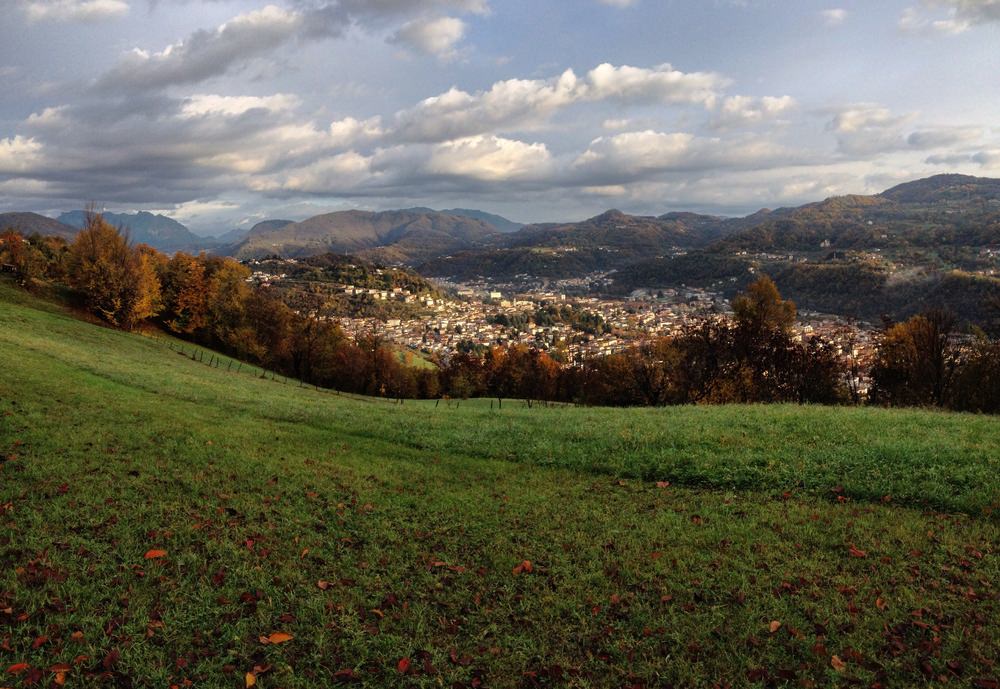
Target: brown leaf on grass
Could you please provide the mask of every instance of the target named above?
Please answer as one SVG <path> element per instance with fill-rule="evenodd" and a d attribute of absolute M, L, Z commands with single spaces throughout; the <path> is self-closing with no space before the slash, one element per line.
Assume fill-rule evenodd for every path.
<path fill-rule="evenodd" d="M 880 610 L 885 610 L 887 607 L 887 603 L 881 598 L 877 598 L 875 602 L 876 607 Z"/>
<path fill-rule="evenodd" d="M 6 671 L 9 674 L 13 674 L 15 675 L 24 672 L 30 668 L 30 664 L 21 662 L 23 663 L 16 663 L 8 667 Z"/>
<path fill-rule="evenodd" d="M 256 685 L 256 675 L 250 671 L 245 674 L 245 687 L 248 689 Z"/>
<path fill-rule="evenodd" d="M 523 560 L 521 563 L 514 567 L 512 571 L 515 576 L 525 573 L 529 574 L 533 572 L 533 566 L 530 560 Z"/>
<path fill-rule="evenodd" d="M 294 638 L 292 635 L 282 632 L 274 632 L 267 636 L 261 636 L 259 640 L 263 643 L 274 644 L 280 644 L 288 642 Z"/>
<path fill-rule="evenodd" d="M 656 482 L 656 487 L 659 488 L 663 489 L 668 487 L 672 484 L 668 481 L 660 481 Z"/>
<path fill-rule="evenodd" d="M 79 642 L 84 640 L 84 636 L 83 632 L 78 630 L 71 633 L 70 638 L 74 641 Z"/>
<path fill-rule="evenodd" d="M 110 650 L 102 660 L 102 665 L 105 670 L 112 670 L 117 664 L 120 658 L 120 651 L 117 649 Z"/>
<path fill-rule="evenodd" d="M 323 580 L 319 580 L 316 585 L 320 590 L 325 591 L 329 589 L 331 585 L 330 582 Z"/>
<path fill-rule="evenodd" d="M 769 625 L 769 632 L 772 634 L 776 633 L 781 627 L 782 623 L 777 620 L 772 620 Z"/>
<path fill-rule="evenodd" d="M 158 559 L 166 557 L 168 551 L 160 549 L 150 549 L 145 553 L 144 558 L 148 560 L 153 559 Z"/>
<path fill-rule="evenodd" d="M 853 544 L 851 544 L 848 551 L 850 556 L 856 558 L 867 558 L 867 552 L 859 549 Z"/>
<path fill-rule="evenodd" d="M 831 664 L 834 670 L 838 672 L 844 672 L 846 669 L 846 663 L 837 655 L 833 655 L 831 658 Z"/>
<path fill-rule="evenodd" d="M 409 670 L 411 662 L 408 657 L 403 657 L 398 661 L 397 666 L 397 671 L 402 674 L 404 674 Z"/>

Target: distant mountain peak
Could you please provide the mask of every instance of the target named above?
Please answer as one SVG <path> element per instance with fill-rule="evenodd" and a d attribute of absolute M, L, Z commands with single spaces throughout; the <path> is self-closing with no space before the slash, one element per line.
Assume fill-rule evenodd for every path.
<path fill-rule="evenodd" d="M 101 214 L 111 225 L 128 229 L 132 242 L 148 244 L 162 251 L 171 252 L 181 250 L 191 251 L 206 247 L 206 240 L 192 232 L 180 222 L 161 214 L 155 214 L 148 211 L 139 211 L 135 213 L 121 213 L 105 212 Z M 60 214 L 58 221 L 79 229 L 85 226 L 89 212 L 82 210 L 76 210 Z"/>

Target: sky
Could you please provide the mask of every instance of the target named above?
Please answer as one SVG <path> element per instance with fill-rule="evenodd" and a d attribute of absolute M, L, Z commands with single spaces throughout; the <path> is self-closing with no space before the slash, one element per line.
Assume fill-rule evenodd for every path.
<path fill-rule="evenodd" d="M 250 226 L 266 218 L 294 219 L 349 208 L 376 210 L 417 206 L 481 208 L 523 222 L 577 220 L 614 208 L 645 215 L 686 209 L 731 216 L 849 193 L 876 193 L 901 182 L 943 172 L 1000 177 L 1000 0 L 314 0 L 0 0 L 0 211 L 28 210 L 50 215 L 93 203 L 110 211 L 159 211 L 206 235 Z"/>

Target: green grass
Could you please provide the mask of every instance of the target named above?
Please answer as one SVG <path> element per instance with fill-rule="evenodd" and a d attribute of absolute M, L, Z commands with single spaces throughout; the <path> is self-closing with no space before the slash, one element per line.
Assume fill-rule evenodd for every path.
<path fill-rule="evenodd" d="M 998 674 L 998 506 L 1000 423 L 997 419 L 926 412 L 784 407 L 740 407 L 619 410 L 527 406 L 510 400 L 498 411 L 486 400 L 456 403 L 390 402 L 323 392 L 197 363 L 153 339 L 88 325 L 0 281 L 0 687 L 51 683 L 57 662 L 70 665 L 65 686 L 157 686 L 240 687 L 256 665 L 259 687 L 327 687 L 342 682 L 374 687 L 659 686 L 919 686 L 973 686 Z M 264 644 L 260 638 L 280 630 L 295 637 L 285 644 Z M 533 564 L 531 573 L 511 571 L 525 559 Z M 149 549 L 166 550 L 165 558 L 144 559 Z M 5 673 L 22 662 L 32 669 Z"/>

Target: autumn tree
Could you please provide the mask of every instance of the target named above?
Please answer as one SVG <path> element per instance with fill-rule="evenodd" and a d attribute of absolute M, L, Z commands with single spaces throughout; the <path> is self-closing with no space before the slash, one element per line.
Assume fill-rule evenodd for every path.
<path fill-rule="evenodd" d="M 955 318 L 943 311 L 932 311 L 914 317 L 905 322 L 890 326 L 883 336 L 871 371 L 872 383 L 871 397 L 876 403 L 895 406 L 943 405 L 959 363 L 959 352 L 952 342 L 955 326 Z"/>
<path fill-rule="evenodd" d="M 42 278 L 46 274 L 47 262 L 45 255 L 31 241 L 26 239 L 14 230 L 6 230 L 0 237 L 0 263 L 12 266 L 19 282 L 22 286 L 29 287 L 37 280 Z"/>
<path fill-rule="evenodd" d="M 757 333 L 768 330 L 777 330 L 788 333 L 795 324 L 797 312 L 794 302 L 782 298 L 776 285 L 771 278 L 764 276 L 748 286 L 747 291 L 735 297 L 731 303 L 737 326 L 752 333 Z"/>
<path fill-rule="evenodd" d="M 68 269 L 70 284 L 81 293 L 88 308 L 109 322 L 125 329 L 131 329 L 141 321 L 156 314 L 159 304 L 160 285 L 153 263 L 147 253 L 133 249 L 126 238 L 98 214 L 91 213 L 70 248 Z"/>
<path fill-rule="evenodd" d="M 164 305 L 163 322 L 173 332 L 189 335 L 204 327 L 208 317 L 208 289 L 204 262 L 197 257 L 178 251 L 161 269 L 161 277 Z"/>

